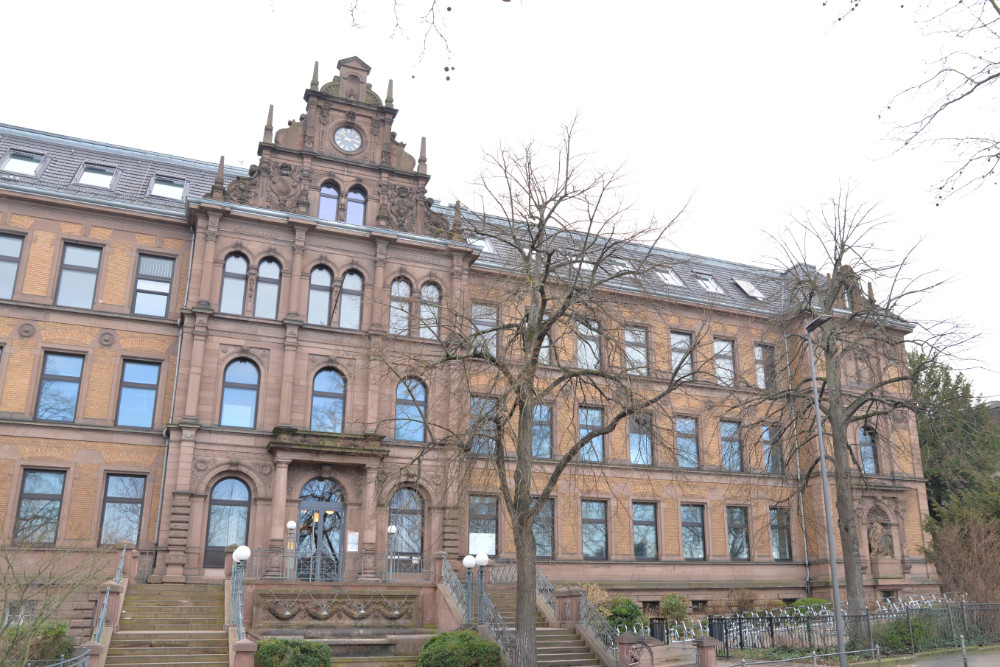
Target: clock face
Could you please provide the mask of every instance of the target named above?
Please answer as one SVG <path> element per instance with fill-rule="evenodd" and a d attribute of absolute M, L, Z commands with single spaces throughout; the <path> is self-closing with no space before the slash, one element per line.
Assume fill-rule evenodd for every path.
<path fill-rule="evenodd" d="M 361 146 L 362 142 L 362 138 L 360 134 L 356 129 L 346 126 L 342 126 L 335 131 L 334 138 L 335 144 L 342 150 L 349 153 L 357 151 Z"/>

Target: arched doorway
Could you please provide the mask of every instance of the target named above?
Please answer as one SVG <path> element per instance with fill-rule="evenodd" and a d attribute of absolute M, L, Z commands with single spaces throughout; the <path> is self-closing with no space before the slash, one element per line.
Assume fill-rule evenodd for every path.
<path fill-rule="evenodd" d="M 299 496 L 296 565 L 297 578 L 312 581 L 338 581 L 342 574 L 345 533 L 344 529 L 346 509 L 342 487 L 332 479 L 317 477 L 304 484 Z"/>
<path fill-rule="evenodd" d="M 205 568 L 224 568 L 227 547 L 231 545 L 245 545 L 247 541 L 250 503 L 250 491 L 246 484 L 239 479 L 230 477 L 219 480 L 211 490 L 208 515 L 206 545 L 203 564 Z"/>

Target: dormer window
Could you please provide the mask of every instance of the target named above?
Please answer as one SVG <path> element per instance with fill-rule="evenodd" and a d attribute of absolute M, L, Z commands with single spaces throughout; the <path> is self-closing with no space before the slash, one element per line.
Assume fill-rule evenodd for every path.
<path fill-rule="evenodd" d="M 657 271 L 659 278 L 667 285 L 678 287 L 685 287 L 684 283 L 673 269 L 669 268 Z"/>
<path fill-rule="evenodd" d="M 492 243 L 489 239 L 481 238 L 468 238 L 467 240 L 469 244 L 475 247 L 482 252 L 491 253 L 495 253 L 495 251 Z"/>
<path fill-rule="evenodd" d="M 708 274 L 695 273 L 696 278 L 706 291 L 712 293 L 723 294 L 724 292 L 712 276 Z"/>
<path fill-rule="evenodd" d="M 317 217 L 323 220 L 336 221 L 338 213 L 339 199 L 340 194 L 338 188 L 330 182 L 323 185 L 320 189 L 319 208 Z"/>
<path fill-rule="evenodd" d="M 0 170 L 13 173 L 29 176 L 36 176 L 40 165 L 42 161 L 42 156 L 25 153 L 11 152 L 8 156 Z"/>
<path fill-rule="evenodd" d="M 111 188 L 115 173 L 115 168 L 93 165 L 84 165 L 76 180 L 78 184 L 108 189 Z"/>
<path fill-rule="evenodd" d="M 739 279 L 734 279 L 734 281 L 747 296 L 757 300 L 764 300 L 764 296 L 750 281 Z"/>
<path fill-rule="evenodd" d="M 179 200 L 183 199 L 185 187 L 185 180 L 163 176 L 155 176 L 152 181 L 150 186 L 149 195 L 174 200 Z"/>

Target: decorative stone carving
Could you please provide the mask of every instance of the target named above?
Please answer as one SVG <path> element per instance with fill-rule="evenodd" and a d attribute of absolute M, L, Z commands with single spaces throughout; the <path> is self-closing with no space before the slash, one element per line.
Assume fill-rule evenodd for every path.
<path fill-rule="evenodd" d="M 286 163 L 279 163 L 268 183 L 268 193 L 266 199 L 266 207 L 271 209 L 288 211 L 294 208 L 299 198 L 300 183 L 301 173 L 293 165 Z"/>
<path fill-rule="evenodd" d="M 393 186 L 389 205 L 390 219 L 390 226 L 395 229 L 404 229 L 408 226 L 412 227 L 412 215 L 415 205 L 415 197 L 412 189 L 406 186 Z"/>
<path fill-rule="evenodd" d="M 245 205 L 252 205 L 258 188 L 258 181 L 261 175 L 262 169 L 255 165 L 251 165 L 249 169 L 249 177 L 238 177 L 231 181 L 226 190 L 226 200 Z"/>
<path fill-rule="evenodd" d="M 104 347 L 110 347 L 115 342 L 115 337 L 113 333 L 109 331 L 103 331 L 99 336 L 99 344 Z"/>
<path fill-rule="evenodd" d="M 34 325 L 26 322 L 21 324 L 18 330 L 20 337 L 25 338 L 29 338 L 34 336 L 36 330 Z"/>
<path fill-rule="evenodd" d="M 380 130 L 381 122 L 379 119 L 372 119 L 370 127 L 370 132 L 373 136 L 377 136 Z"/>

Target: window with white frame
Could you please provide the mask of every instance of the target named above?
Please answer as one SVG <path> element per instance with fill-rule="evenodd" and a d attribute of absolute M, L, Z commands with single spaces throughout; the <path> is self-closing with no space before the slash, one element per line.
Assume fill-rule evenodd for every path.
<path fill-rule="evenodd" d="M 165 317 L 168 310 L 174 267 L 174 259 L 140 254 L 138 261 L 133 308 L 133 313 L 158 317 Z"/>
<path fill-rule="evenodd" d="M 593 432 L 603 428 L 603 412 L 600 408 L 586 407 L 579 407 L 579 436 L 581 441 Z M 580 450 L 580 460 L 591 462 L 599 462 L 604 460 L 604 451 L 603 434 L 596 435 L 583 445 Z"/>
<path fill-rule="evenodd" d="M 329 322 L 332 300 L 332 290 L 333 274 L 326 266 L 316 266 L 310 273 L 307 313 L 307 323 L 327 326 Z"/>
<path fill-rule="evenodd" d="M 0 234 L 0 299 L 12 299 L 18 272 L 21 253 L 23 245 L 23 237 L 9 234 Z"/>
<path fill-rule="evenodd" d="M 647 331 L 646 327 L 630 326 L 625 326 L 624 333 L 626 372 L 635 375 L 648 375 L 649 371 L 647 337 Z"/>
<path fill-rule="evenodd" d="M 715 372 L 718 383 L 723 386 L 734 386 L 735 382 L 735 372 L 734 341 L 716 339 L 714 342 L 714 358 Z"/>
<path fill-rule="evenodd" d="M 153 427 L 160 365 L 154 362 L 126 360 L 123 365 L 116 425 L 144 428 Z"/>
<path fill-rule="evenodd" d="M 59 282 L 55 301 L 56 305 L 80 308 L 92 308 L 93 304 L 101 257 L 101 249 L 96 247 L 72 244 L 67 243 L 64 247 L 62 263 L 60 269 Z"/>
<path fill-rule="evenodd" d="M 0 169 L 2 171 L 28 176 L 36 176 L 42 161 L 42 156 L 24 152 L 16 152 L 12 151 L 7 157 Z"/>
<path fill-rule="evenodd" d="M 115 169 L 111 167 L 100 166 L 96 165 L 85 165 L 79 174 L 77 182 L 82 185 L 86 185 L 106 189 L 111 187 L 115 176 Z"/>
<path fill-rule="evenodd" d="M 680 381 L 684 381 L 693 379 L 693 361 L 692 338 L 691 334 L 676 332 L 671 332 L 670 336 L 671 348 L 671 361 L 674 372 L 675 378 Z"/>
<path fill-rule="evenodd" d="M 586 320 L 577 323 L 577 366 L 582 369 L 595 370 L 601 368 L 601 348 L 599 324 L 595 321 Z"/>
<path fill-rule="evenodd" d="M 719 294 L 725 293 L 712 276 L 708 274 L 698 273 L 694 274 L 698 281 L 707 292 Z"/>

